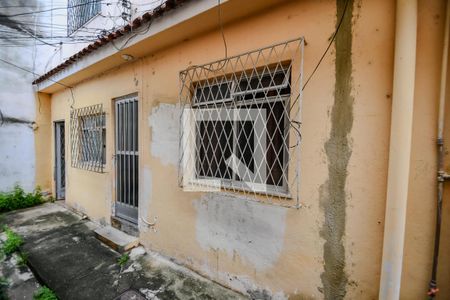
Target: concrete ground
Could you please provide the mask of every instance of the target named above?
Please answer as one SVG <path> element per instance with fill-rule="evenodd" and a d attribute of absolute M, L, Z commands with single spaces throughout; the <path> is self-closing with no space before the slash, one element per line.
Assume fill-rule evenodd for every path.
<path fill-rule="evenodd" d="M 245 297 L 229 290 L 169 261 L 154 253 L 143 254 L 142 249 L 133 251 L 131 258 L 122 268 L 117 262 L 120 255 L 94 237 L 93 231 L 97 225 L 69 211 L 60 204 L 56 203 L 48 203 L 37 207 L 9 213 L 2 215 L 0 221 L 22 236 L 25 242 L 21 250 L 28 255 L 28 264 L 38 281 L 52 289 L 60 299 L 105 299 L 109 300 L 116 299 L 241 299 Z M 32 286 L 32 290 L 37 288 L 38 284 L 34 278 L 29 282 L 24 281 L 23 288 L 26 284 Z M 1 271 L 5 277 L 15 272 L 6 270 L 5 264 L 0 264 Z M 17 289 L 21 290 L 19 280 Z M 20 299 L 31 299 L 25 296 Z"/>

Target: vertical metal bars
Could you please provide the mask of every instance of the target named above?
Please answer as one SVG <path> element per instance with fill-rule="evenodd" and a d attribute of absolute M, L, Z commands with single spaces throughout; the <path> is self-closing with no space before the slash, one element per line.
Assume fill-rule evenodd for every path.
<path fill-rule="evenodd" d="M 116 100 L 115 106 L 116 118 L 116 152 L 115 156 L 116 160 L 116 215 L 133 222 L 137 222 L 138 206 L 139 173 L 138 132 L 138 104 L 137 97 L 127 97 Z"/>
<path fill-rule="evenodd" d="M 105 159 L 105 126 L 105 115 L 102 104 L 95 105 L 72 110 L 71 113 L 70 123 L 71 129 L 71 163 L 72 167 L 90 171 L 102 173 L 103 171 Z"/>
<path fill-rule="evenodd" d="M 65 125 L 64 121 L 60 122 L 55 122 L 55 167 L 56 195 L 57 199 L 65 199 L 65 185 L 66 187 L 65 180 Z"/>
<path fill-rule="evenodd" d="M 182 109 L 180 121 L 180 140 L 179 183 L 190 190 L 210 191 L 208 185 L 224 190 L 229 190 L 253 196 L 259 200 L 265 196 L 267 201 L 296 199 L 299 206 L 299 184 L 300 172 L 299 168 L 300 150 L 300 113 L 304 39 L 298 38 L 209 63 L 190 67 L 180 73 L 180 104 Z"/>
<path fill-rule="evenodd" d="M 67 13 L 67 34 L 68 36 L 80 28 L 85 24 L 92 18 L 101 12 L 101 0 L 68 0 Z"/>

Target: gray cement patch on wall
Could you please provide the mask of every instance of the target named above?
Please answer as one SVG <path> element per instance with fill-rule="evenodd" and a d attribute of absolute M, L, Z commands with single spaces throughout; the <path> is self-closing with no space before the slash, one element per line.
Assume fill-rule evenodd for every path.
<path fill-rule="evenodd" d="M 201 247 L 206 250 L 212 249 L 225 251 L 231 257 L 237 255 L 243 260 L 253 266 L 257 271 L 261 271 L 271 267 L 276 263 L 283 249 L 287 208 L 285 208 L 261 204 L 226 194 L 207 194 L 199 200 L 195 201 L 195 207 L 197 211 L 196 230 L 196 237 Z"/>
<path fill-rule="evenodd" d="M 342 17 L 342 22 L 335 40 L 336 49 L 335 72 L 336 79 L 335 86 L 334 101 L 331 112 L 331 129 L 329 138 L 324 145 L 328 164 L 328 180 L 320 187 L 320 205 L 324 213 L 324 223 L 320 235 L 325 240 L 324 247 L 324 270 L 321 276 L 325 299 L 345 299 L 348 278 L 345 269 L 346 264 L 345 257 L 345 248 L 343 242 L 346 224 L 346 210 L 347 196 L 346 187 L 348 172 L 348 165 L 352 152 L 350 141 L 350 135 L 353 125 L 353 107 L 354 99 L 351 94 L 352 88 L 352 22 L 353 0 L 336 0 L 338 23 Z"/>
<path fill-rule="evenodd" d="M 148 120 L 149 121 L 149 125 L 152 129 L 151 146 L 150 144 L 152 156 L 159 158 L 164 165 L 171 165 L 175 166 L 178 164 L 179 136 L 179 126 L 180 108 L 178 105 L 161 103 L 161 104 L 153 108 Z"/>

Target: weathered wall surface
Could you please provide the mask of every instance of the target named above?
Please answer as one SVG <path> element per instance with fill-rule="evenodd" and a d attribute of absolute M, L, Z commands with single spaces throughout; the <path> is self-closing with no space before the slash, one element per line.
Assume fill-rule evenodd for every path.
<path fill-rule="evenodd" d="M 411 163 L 411 169 L 409 181 L 409 193 L 407 214 L 401 298 L 406 299 L 413 299 L 427 291 L 431 275 L 434 241 L 437 188 L 436 184 L 437 164 L 437 146 L 436 141 L 437 133 L 439 91 L 440 86 L 442 51 L 442 45 L 444 34 L 445 10 L 446 10 L 445 1 L 419 1 L 419 9 L 418 20 L 416 82 L 414 105 Z M 448 204 L 450 197 L 450 191 L 446 183 L 443 216 L 443 228 L 441 245 L 440 264 L 438 272 L 439 299 L 448 299 L 450 295 L 449 277 L 450 263 L 448 254 L 450 250 L 449 225 L 450 213 Z M 446 142 L 446 152 L 445 159 L 447 172 L 450 166 L 448 151 L 450 117 L 447 100 L 447 117 L 444 138 Z"/>
<path fill-rule="evenodd" d="M 33 190 L 35 183 L 35 161 L 34 136 L 32 125 L 35 119 L 35 101 L 33 89 L 31 83 L 33 77 L 26 73 L 14 67 L 2 63 L 0 70 L 0 91 L 0 132 L 0 191 L 6 191 L 12 189 L 15 184 L 19 184 L 27 190 Z M 14 62 L 32 70 L 32 58 L 30 49 L 26 49 L 22 52 L 11 51 L 10 48 L 0 47 L 0 58 L 7 61 Z"/>
<path fill-rule="evenodd" d="M 7 191 L 12 189 L 14 185 L 18 184 L 28 191 L 34 189 L 36 184 L 40 185 L 44 189 L 50 189 L 49 150 L 44 147 L 45 142 L 35 142 L 35 134 L 45 137 L 49 133 L 48 129 L 49 124 L 48 103 L 37 98 L 35 90 L 31 83 L 36 75 L 0 61 L 0 187 L 0 191 Z M 44 13 L 37 15 L 33 14 L 25 15 L 20 18 L 9 18 L 5 16 L 19 13 L 30 12 L 34 9 L 38 10 L 45 5 L 48 9 L 48 2 L 43 0 L 25 1 L 7 1 L 2 1 L 2 16 L 0 20 L 0 28 L 3 32 L 0 44 L 0 59 L 14 64 L 26 70 L 41 74 L 47 62 L 54 52 L 54 47 L 43 45 L 38 41 L 31 38 L 24 40 L 23 36 L 29 37 L 32 32 L 38 35 L 48 33 L 35 30 L 34 24 L 48 21 L 48 15 Z M 35 130 L 38 119 L 42 126 L 38 134 Z M 37 167 L 36 155 L 44 157 Z"/>
<path fill-rule="evenodd" d="M 388 156 L 389 147 L 391 102 L 393 73 L 395 10 L 395 1 L 367 1 L 355 0 L 353 9 L 352 30 L 352 59 L 351 90 L 349 98 L 353 98 L 352 107 L 353 125 L 347 139 L 351 153 L 347 167 L 347 180 L 345 184 L 345 209 L 346 228 L 342 243 L 345 250 L 345 265 L 344 272 L 347 279 L 346 298 L 351 299 L 376 299 L 378 295 L 382 253 L 386 191 Z"/>
<path fill-rule="evenodd" d="M 68 133 L 70 104 L 76 108 L 103 102 L 107 118 L 107 165 L 102 175 L 68 167 L 67 203 L 100 222 L 109 222 L 114 198 L 114 151 L 113 98 L 137 92 L 139 97 L 140 159 L 140 216 L 151 222 L 157 217 L 155 231 L 140 224 L 140 239 L 145 246 L 162 253 L 230 287 L 256 295 L 270 294 L 282 298 L 377 299 L 381 264 L 389 141 L 394 39 L 394 1 L 313 1 L 306 1 L 290 1 L 239 21 L 224 26 L 230 56 L 239 53 L 303 35 L 306 39 L 304 72 L 307 77 L 311 73 L 328 43 L 341 16 L 345 14 L 335 43 L 304 91 L 303 99 L 301 208 L 297 210 L 252 202 L 230 194 L 206 194 L 181 191 L 177 183 L 178 123 L 177 109 L 178 95 L 178 73 L 190 65 L 206 63 L 223 57 L 224 51 L 220 33 L 213 32 L 198 36 L 80 83 L 74 87 L 74 100 L 66 89 L 52 95 L 52 121 L 66 119 L 66 137 Z M 417 86 L 413 159 L 413 168 L 408 223 L 403 293 L 404 299 L 421 299 L 426 289 L 431 262 L 432 229 L 434 222 L 434 137 L 436 110 L 434 101 L 437 90 L 443 19 L 440 15 L 443 1 L 436 1 L 431 5 L 420 2 L 419 30 L 434 34 L 422 36 L 418 51 L 421 75 Z M 450 280 L 448 272 L 443 268 L 440 273 L 442 282 Z M 418 238 L 416 227 L 425 228 Z M 442 295 L 448 298 L 449 292 L 444 287 Z M 450 215 L 446 205 L 444 219 Z M 70 164 L 70 153 L 67 147 L 68 164 Z"/>
<path fill-rule="evenodd" d="M 40 93 L 36 95 L 35 101 L 36 109 L 35 122 L 34 143 L 35 155 L 36 159 L 35 166 L 35 184 L 40 187 L 51 192 L 53 174 L 53 170 L 48 167 L 52 165 L 52 153 L 54 152 L 50 141 L 52 134 L 53 126 L 51 112 L 51 98 L 49 94 Z"/>

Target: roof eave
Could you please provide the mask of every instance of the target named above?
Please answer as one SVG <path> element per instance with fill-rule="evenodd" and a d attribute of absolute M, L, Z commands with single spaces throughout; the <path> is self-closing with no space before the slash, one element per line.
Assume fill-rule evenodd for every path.
<path fill-rule="evenodd" d="M 194 1 L 180 0 L 174 2 L 178 6 L 171 6 L 163 11 L 159 7 L 155 15 L 145 14 L 136 21 L 137 19 L 130 24 L 106 37 L 91 44 L 72 56 L 63 63 L 37 79 L 32 83 L 37 85 L 39 91 L 50 94 L 62 89 L 73 86 L 81 81 L 128 62 L 122 58 L 122 54 L 128 54 L 136 58 L 143 57 L 181 41 L 186 40 L 207 31 L 218 29 L 217 10 L 218 0 L 198 0 Z M 221 0 L 221 8 L 223 12 L 223 22 L 229 22 L 244 17 L 278 3 L 284 0 L 270 0 L 248 1 Z M 129 41 L 125 47 L 118 52 L 117 48 L 124 44 L 131 36 L 131 31 L 144 26 L 145 33 L 138 35 Z M 146 26 L 151 19 L 151 25 L 147 30 Z M 174 8 L 183 5 L 178 9 Z"/>

